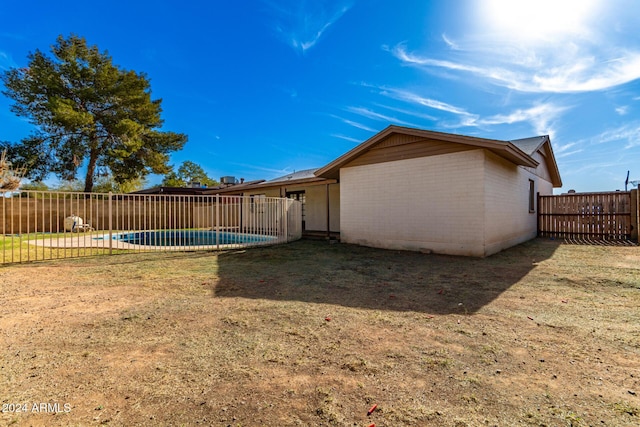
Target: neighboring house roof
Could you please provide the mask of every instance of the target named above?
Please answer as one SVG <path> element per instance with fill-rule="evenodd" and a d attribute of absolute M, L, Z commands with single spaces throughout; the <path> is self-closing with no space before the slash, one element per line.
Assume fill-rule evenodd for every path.
<path fill-rule="evenodd" d="M 547 157 L 550 161 L 546 162 L 553 180 L 553 186 L 561 186 L 560 178 L 550 145 L 548 136 L 544 136 L 513 141 L 504 141 L 437 132 L 419 129 L 391 125 L 385 129 L 325 166 L 319 169 L 315 173 L 318 177 L 338 179 L 340 169 L 395 134 L 410 136 L 416 138 L 413 142 L 418 142 L 422 139 L 446 143 L 459 144 L 468 148 L 481 148 L 486 149 L 503 158 L 517 165 L 534 168 L 540 164 L 530 154 L 540 149 L 542 145 L 547 144 Z"/>
<path fill-rule="evenodd" d="M 156 194 L 179 195 L 202 195 L 205 190 L 211 190 L 207 188 L 176 187 L 169 187 L 161 186 L 159 187 L 154 187 L 137 191 L 135 191 L 128 194 Z"/>
<path fill-rule="evenodd" d="M 163 186 L 146 189 L 129 193 L 130 194 L 156 194 L 179 195 L 212 195 L 225 192 L 236 192 L 250 186 L 264 182 L 264 180 L 255 180 L 253 181 L 246 181 L 242 184 L 226 185 L 219 185 L 215 187 L 202 188 L 180 187 L 165 187 Z"/>
<path fill-rule="evenodd" d="M 270 180 L 263 183 L 265 185 L 274 183 L 285 182 L 295 180 L 311 178 L 316 178 L 315 171 L 319 168 L 314 168 L 312 169 L 308 169 L 299 171 L 295 171 L 292 173 Z"/>
<path fill-rule="evenodd" d="M 211 194 L 234 193 L 240 193 L 248 187 L 252 187 L 259 184 L 264 182 L 265 180 L 262 179 L 260 180 L 244 181 L 243 183 L 228 185 L 221 185 L 214 188 L 212 193 L 208 193 Z"/>
<path fill-rule="evenodd" d="M 260 190 L 268 188 L 281 187 L 289 187 L 297 185 L 306 185 L 329 184 L 335 183 L 337 180 L 322 178 L 324 177 L 319 177 L 314 173 L 319 169 L 313 168 L 294 172 L 277 178 L 254 185 L 246 189 L 256 190 Z"/>

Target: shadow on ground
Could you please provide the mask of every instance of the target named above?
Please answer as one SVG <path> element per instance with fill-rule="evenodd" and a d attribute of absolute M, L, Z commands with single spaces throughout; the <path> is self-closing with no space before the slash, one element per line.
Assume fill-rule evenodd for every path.
<path fill-rule="evenodd" d="M 423 312 L 432 314 L 473 313 L 492 301 L 531 271 L 537 263 L 551 257 L 560 243 L 541 239 L 534 240 L 483 259 L 376 249 L 344 244 L 330 244 L 325 241 L 299 241 L 287 245 L 222 253 L 218 257 L 219 280 L 213 291 L 215 297 L 236 297 L 282 301 L 297 301 L 338 305 L 357 308 Z"/>

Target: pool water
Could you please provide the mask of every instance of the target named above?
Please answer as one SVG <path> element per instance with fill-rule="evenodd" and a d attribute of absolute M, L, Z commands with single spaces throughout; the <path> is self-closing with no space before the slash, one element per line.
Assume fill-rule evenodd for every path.
<path fill-rule="evenodd" d="M 133 244 L 155 246 L 202 246 L 236 244 L 252 244 L 271 241 L 277 238 L 272 236 L 256 235 L 241 233 L 208 231 L 200 230 L 160 230 L 156 231 L 145 231 L 126 233 L 119 233 L 112 238 L 128 243 Z"/>

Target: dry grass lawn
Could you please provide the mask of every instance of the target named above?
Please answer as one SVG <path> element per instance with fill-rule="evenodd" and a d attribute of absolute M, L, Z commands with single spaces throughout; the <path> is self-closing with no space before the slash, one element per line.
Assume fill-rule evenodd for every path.
<path fill-rule="evenodd" d="M 476 259 L 381 250 L 322 242 L 302 241 L 284 246 L 218 253 L 134 254 L 0 267 L 0 425 L 224 426 L 626 426 L 640 425 L 640 247 L 565 246 L 540 238 L 485 259 Z"/>

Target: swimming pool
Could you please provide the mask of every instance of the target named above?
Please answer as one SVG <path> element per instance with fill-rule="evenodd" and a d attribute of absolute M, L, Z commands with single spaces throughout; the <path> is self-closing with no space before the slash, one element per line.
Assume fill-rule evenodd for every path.
<path fill-rule="evenodd" d="M 220 232 L 205 230 L 158 230 L 154 231 L 146 231 L 122 233 L 113 236 L 113 239 L 132 244 L 152 246 L 204 246 L 238 244 L 254 244 L 274 242 L 277 238 L 273 236 L 258 235 L 252 234 L 228 232 Z"/>

